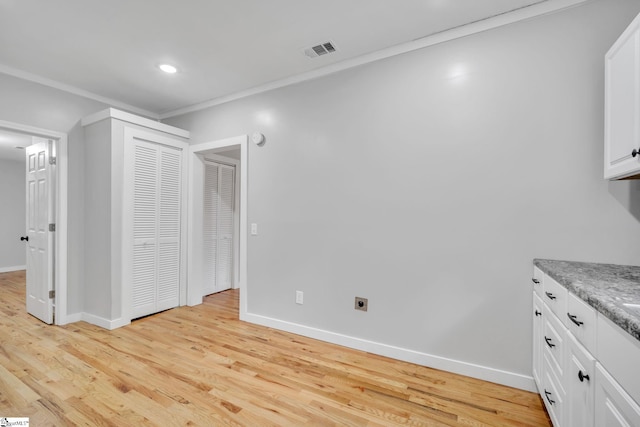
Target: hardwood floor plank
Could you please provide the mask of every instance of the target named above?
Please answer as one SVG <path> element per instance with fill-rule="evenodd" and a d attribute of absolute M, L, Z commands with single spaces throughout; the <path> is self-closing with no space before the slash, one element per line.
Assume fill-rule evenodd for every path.
<path fill-rule="evenodd" d="M 226 426 L 551 426 L 538 395 L 322 342 L 308 338 L 238 321 L 238 291 L 228 291 L 206 297 L 202 305 L 170 310 L 135 321 L 130 325 L 111 332 L 82 322 L 60 327 L 45 325 L 25 312 L 25 272 L 0 273 L 0 416 L 27 416 L 33 425 L 70 426 L 163 425 Z"/>
<path fill-rule="evenodd" d="M 16 377 L 2 366 L 0 366 L 0 388 L 2 395 L 2 400 L 5 401 L 12 406 L 21 407 L 25 407 L 39 399 L 39 395 L 23 383 L 20 379 Z"/>

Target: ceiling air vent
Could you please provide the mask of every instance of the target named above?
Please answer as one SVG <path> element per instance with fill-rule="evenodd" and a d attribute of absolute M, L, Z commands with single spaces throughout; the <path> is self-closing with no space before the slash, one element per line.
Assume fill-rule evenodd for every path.
<path fill-rule="evenodd" d="M 327 42 L 308 48 L 304 50 L 305 55 L 310 58 L 314 58 L 331 53 L 335 52 L 336 48 L 332 42 Z"/>

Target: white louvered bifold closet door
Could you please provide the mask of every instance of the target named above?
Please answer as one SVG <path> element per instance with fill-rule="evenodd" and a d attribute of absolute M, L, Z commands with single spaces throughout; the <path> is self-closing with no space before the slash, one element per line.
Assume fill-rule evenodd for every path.
<path fill-rule="evenodd" d="M 235 167 L 222 164 L 206 162 L 205 167 L 204 222 L 204 276 L 203 295 L 222 291 L 232 287 L 233 275 L 233 255 L 234 205 L 235 201 L 234 194 Z"/>
<path fill-rule="evenodd" d="M 134 239 L 133 259 L 132 308 L 132 319 L 178 306 L 180 285 L 180 245 L 182 154 L 180 150 L 162 145 L 135 140 L 133 149 L 134 153 L 133 235 Z"/>
<path fill-rule="evenodd" d="M 204 210 L 203 225 L 204 233 L 203 237 L 204 253 L 204 272 L 203 295 L 207 295 L 216 292 L 217 239 L 217 234 L 218 188 L 218 182 L 219 168 L 217 164 L 205 163 L 204 202 Z"/>

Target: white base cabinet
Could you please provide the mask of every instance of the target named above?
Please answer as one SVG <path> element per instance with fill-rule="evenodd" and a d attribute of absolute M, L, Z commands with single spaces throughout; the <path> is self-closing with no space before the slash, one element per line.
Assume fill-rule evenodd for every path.
<path fill-rule="evenodd" d="M 640 427 L 640 342 L 600 314 L 538 268 L 534 266 L 533 311 L 533 376 L 545 406 L 555 427 Z"/>
<path fill-rule="evenodd" d="M 640 407 L 633 400 L 608 372 L 598 363 L 596 367 L 595 390 L 596 405 L 595 408 L 595 425 L 605 427 L 635 427 L 640 426 Z"/>

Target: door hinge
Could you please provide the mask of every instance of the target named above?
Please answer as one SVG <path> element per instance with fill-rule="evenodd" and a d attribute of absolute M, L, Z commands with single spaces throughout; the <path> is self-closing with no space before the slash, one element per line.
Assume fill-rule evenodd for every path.
<path fill-rule="evenodd" d="M 49 164 L 52 165 L 56 165 L 56 157 L 51 156 L 49 159 Z"/>
<path fill-rule="evenodd" d="M 51 232 L 55 232 L 56 230 L 55 223 L 50 223 L 49 226 L 49 231 Z"/>
<path fill-rule="evenodd" d="M 49 298 L 51 299 L 55 298 L 55 290 L 50 290 L 49 293 Z"/>

